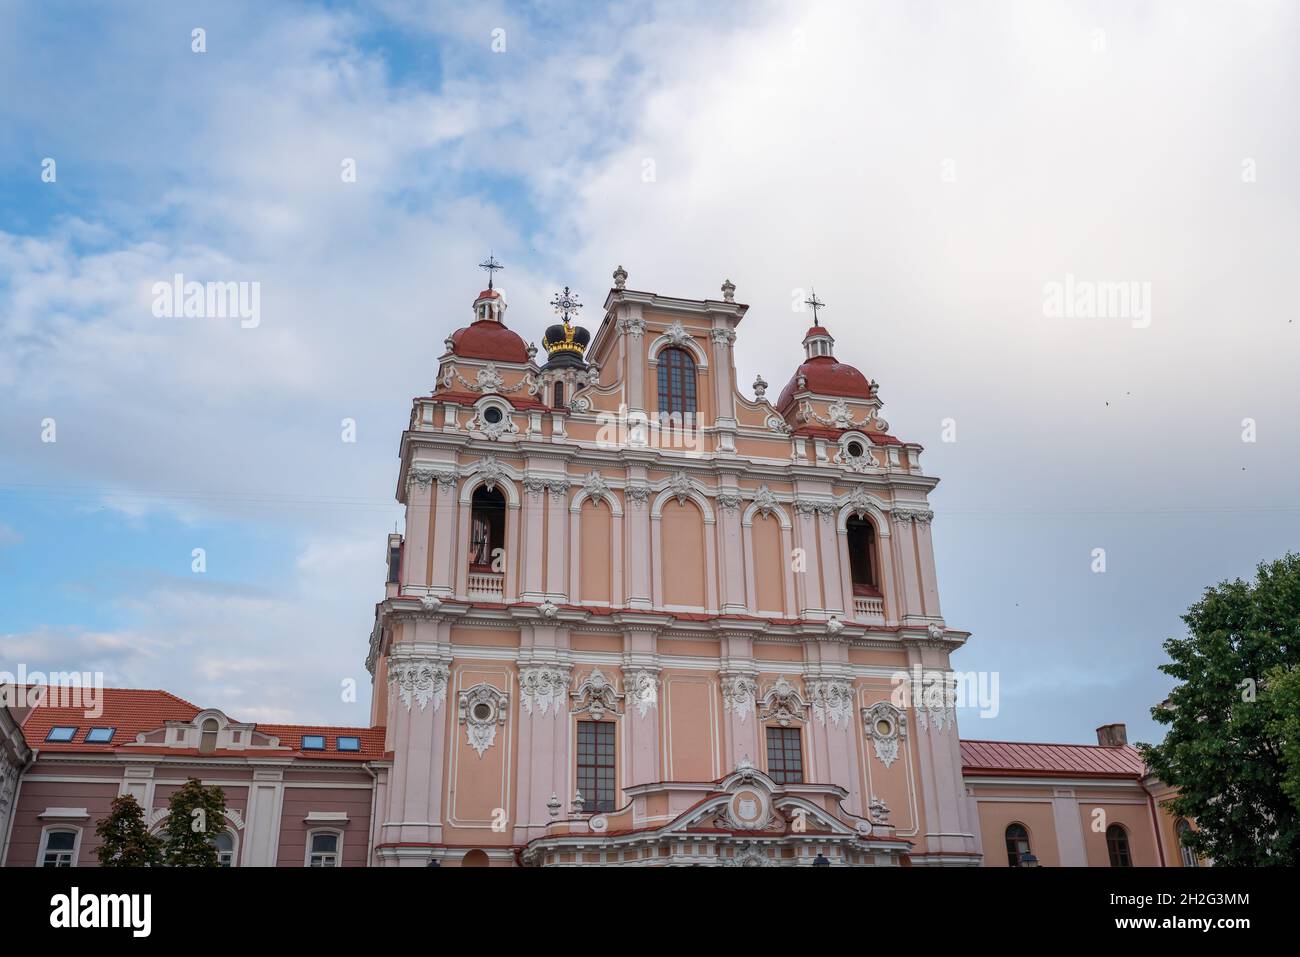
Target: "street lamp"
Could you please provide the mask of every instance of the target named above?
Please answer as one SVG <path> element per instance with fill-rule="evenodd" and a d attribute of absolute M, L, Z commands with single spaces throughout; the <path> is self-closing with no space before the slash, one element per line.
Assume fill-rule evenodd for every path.
<path fill-rule="evenodd" d="M 1019 855 L 1018 864 L 1019 867 L 1039 867 L 1039 861 L 1037 857 L 1030 852 Z"/>
<path fill-rule="evenodd" d="M 820 867 L 827 867 L 831 865 L 831 862 L 822 854 L 818 852 L 811 866 Z"/>

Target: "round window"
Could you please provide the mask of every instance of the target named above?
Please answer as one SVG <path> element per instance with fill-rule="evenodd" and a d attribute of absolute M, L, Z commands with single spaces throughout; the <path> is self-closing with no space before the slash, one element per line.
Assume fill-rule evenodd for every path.
<path fill-rule="evenodd" d="M 856 458 L 861 457 L 864 451 L 862 444 L 860 442 L 854 441 L 848 444 L 847 449 L 849 456 Z"/>
<path fill-rule="evenodd" d="M 501 422 L 503 415 L 501 410 L 493 405 L 484 410 L 483 415 L 483 419 L 488 423 L 494 425 Z"/>
<path fill-rule="evenodd" d="M 881 719 L 877 721 L 876 727 L 877 733 L 883 736 L 889 736 L 892 732 L 892 724 L 887 720 Z"/>
<path fill-rule="evenodd" d="M 492 710 L 490 705 L 486 703 L 477 703 L 473 709 L 473 715 L 477 721 L 487 721 L 491 716 Z"/>

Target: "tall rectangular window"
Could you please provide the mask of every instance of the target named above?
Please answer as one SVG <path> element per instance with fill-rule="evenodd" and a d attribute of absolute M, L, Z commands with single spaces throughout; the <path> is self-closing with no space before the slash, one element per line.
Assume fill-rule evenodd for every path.
<path fill-rule="evenodd" d="M 582 796 L 584 811 L 591 813 L 609 812 L 614 810 L 615 790 L 615 722 L 579 721 L 578 729 L 577 789 Z"/>
<path fill-rule="evenodd" d="M 769 776 L 778 784 L 803 782 L 803 773 L 800 729 L 794 728 L 768 727 L 766 731 Z"/>

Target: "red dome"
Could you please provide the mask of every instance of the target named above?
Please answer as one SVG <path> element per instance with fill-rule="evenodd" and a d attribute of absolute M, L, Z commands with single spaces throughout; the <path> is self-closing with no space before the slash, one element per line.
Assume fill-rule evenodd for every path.
<path fill-rule="evenodd" d="M 469 326 L 456 331 L 452 336 L 452 351 L 457 357 L 526 364 L 529 360 L 526 345 L 522 338 L 497 321 L 485 319 L 476 321 Z"/>
<path fill-rule="evenodd" d="M 782 392 L 776 404 L 777 409 L 784 409 L 798 389 L 798 379 L 801 374 L 805 377 L 807 391 L 821 395 L 866 399 L 871 399 L 870 386 L 865 376 L 856 368 L 839 362 L 832 356 L 817 356 L 800 365 Z"/>

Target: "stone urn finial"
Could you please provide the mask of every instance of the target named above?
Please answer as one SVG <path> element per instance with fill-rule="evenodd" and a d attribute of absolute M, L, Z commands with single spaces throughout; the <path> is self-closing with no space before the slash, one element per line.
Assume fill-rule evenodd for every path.
<path fill-rule="evenodd" d="M 729 303 L 734 302 L 735 284 L 729 279 L 725 279 L 721 287 L 723 295 L 724 301 Z"/>
<path fill-rule="evenodd" d="M 615 288 L 621 290 L 625 288 L 626 282 L 628 275 L 627 271 L 620 264 L 613 273 L 614 285 Z"/>

